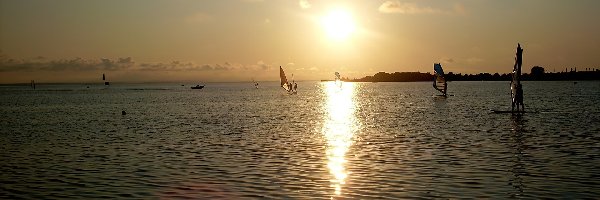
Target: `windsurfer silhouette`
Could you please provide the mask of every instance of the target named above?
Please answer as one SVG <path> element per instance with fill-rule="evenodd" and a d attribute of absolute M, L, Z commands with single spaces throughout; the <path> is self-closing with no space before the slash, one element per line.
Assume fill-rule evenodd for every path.
<path fill-rule="evenodd" d="M 518 82 L 516 86 L 516 93 L 514 94 L 514 98 L 512 104 L 513 111 L 514 111 L 515 104 L 517 108 L 517 112 L 519 109 L 519 105 L 521 105 L 521 111 L 524 111 L 523 94 L 522 86 L 520 82 Z M 516 56 L 515 60 L 514 73 L 515 73 L 520 76 L 521 72 L 522 60 L 523 49 L 520 47 L 520 43 L 518 43 L 518 46 L 516 50 Z"/>
<path fill-rule="evenodd" d="M 521 86 L 520 82 L 517 87 L 517 91 L 515 96 L 516 102 L 516 106 L 518 111 L 519 109 L 519 105 L 521 105 L 521 111 L 524 111 L 523 96 L 522 84 Z"/>

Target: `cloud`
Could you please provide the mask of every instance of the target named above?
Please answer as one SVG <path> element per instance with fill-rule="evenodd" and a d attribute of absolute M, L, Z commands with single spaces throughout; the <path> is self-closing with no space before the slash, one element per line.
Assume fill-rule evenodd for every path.
<path fill-rule="evenodd" d="M 175 72 L 198 71 L 229 71 L 233 70 L 240 71 L 266 71 L 273 70 L 273 66 L 264 62 L 261 60 L 254 64 L 245 65 L 241 64 L 227 62 L 220 64 L 196 64 L 192 62 L 177 61 L 173 61 L 165 63 L 137 63 L 130 57 L 126 57 L 114 59 L 103 58 L 99 59 L 87 59 L 79 58 L 55 60 L 51 60 L 35 58 L 30 60 L 19 60 L 10 58 L 5 55 L 0 53 L 0 72 L 28 72 L 39 71 L 56 72 L 77 71 L 82 72 L 105 71 L 147 71 L 164 72 L 168 71 Z"/>
<path fill-rule="evenodd" d="M 303 9 L 308 9 L 312 7 L 310 6 L 312 6 L 308 0 L 299 0 L 299 6 Z"/>
<path fill-rule="evenodd" d="M 197 12 L 199 13 L 195 13 L 186 17 L 185 20 L 188 23 L 204 23 L 209 22 L 213 20 L 213 17 L 210 15 L 205 13 Z"/>
<path fill-rule="evenodd" d="M 452 10 L 444 10 L 436 8 L 428 7 L 424 7 L 420 6 L 415 3 L 408 3 L 402 2 L 398 0 L 388 0 L 381 4 L 378 8 L 379 12 L 386 13 L 412 14 L 465 14 L 466 10 L 462 4 L 455 4 Z"/>
<path fill-rule="evenodd" d="M 87 60 L 80 58 L 45 61 L 45 59 L 21 60 L 12 59 L 7 57 L 0 58 L 0 72 L 30 71 L 111 71 L 131 69 L 135 64 L 131 58 L 132 57 L 122 58 L 114 60 L 103 58 L 96 60 Z"/>
<path fill-rule="evenodd" d="M 458 3 L 454 5 L 454 12 L 461 15 L 465 15 L 467 13 L 465 8 L 462 4 Z"/>
<path fill-rule="evenodd" d="M 223 64 L 204 64 L 198 65 L 190 62 L 173 61 L 169 63 L 144 63 L 139 65 L 137 69 L 141 71 L 221 71 L 232 70 L 235 68 L 227 62 Z"/>
<path fill-rule="evenodd" d="M 456 61 L 452 58 L 444 57 L 440 59 L 440 62 L 443 63 L 452 63 Z"/>
<path fill-rule="evenodd" d="M 467 61 L 468 63 L 473 64 L 479 63 L 484 61 L 484 59 L 476 57 L 470 57 L 472 58 L 468 58 Z"/>

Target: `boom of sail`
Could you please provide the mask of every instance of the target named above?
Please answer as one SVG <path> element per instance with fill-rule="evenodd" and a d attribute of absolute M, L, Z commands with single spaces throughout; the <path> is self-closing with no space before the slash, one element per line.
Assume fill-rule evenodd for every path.
<path fill-rule="evenodd" d="M 440 63 L 434 63 L 434 75 L 433 86 L 436 90 L 440 91 L 445 97 L 447 94 L 447 84 L 445 79 L 444 74 L 442 67 Z"/>

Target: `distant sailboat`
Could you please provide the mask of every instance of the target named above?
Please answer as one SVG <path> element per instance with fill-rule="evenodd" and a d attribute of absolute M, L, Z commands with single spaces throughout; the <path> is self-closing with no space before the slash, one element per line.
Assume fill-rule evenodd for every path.
<path fill-rule="evenodd" d="M 295 93 L 292 87 L 292 84 L 289 83 L 286 77 L 285 73 L 280 65 L 280 86 L 289 93 L 291 94 Z"/>
<path fill-rule="evenodd" d="M 437 90 L 441 92 L 443 96 L 447 96 L 447 84 L 445 79 L 444 74 L 442 67 L 440 63 L 434 63 L 434 73 L 435 77 L 433 81 L 433 87 Z"/>
<path fill-rule="evenodd" d="M 258 84 L 259 86 L 258 82 L 256 82 L 253 78 L 252 80 L 256 89 L 258 89 Z"/>
<path fill-rule="evenodd" d="M 106 80 L 105 74 L 102 75 L 102 80 L 104 81 L 104 85 L 108 86 L 110 83 L 107 81 Z"/>

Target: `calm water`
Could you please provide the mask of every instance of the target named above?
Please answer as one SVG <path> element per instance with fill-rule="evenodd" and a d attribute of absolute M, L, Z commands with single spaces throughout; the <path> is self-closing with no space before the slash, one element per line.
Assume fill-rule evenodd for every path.
<path fill-rule="evenodd" d="M 53 198 L 130 198 L 153 199 L 191 198 L 256 199 L 318 199 L 491 198 L 563 198 L 567 199 L 600 198 L 600 82 L 570 82 L 523 82 L 526 109 L 538 112 L 515 116 L 508 114 L 491 114 L 490 109 L 510 109 L 509 82 L 449 82 L 449 93 L 455 95 L 447 98 L 436 97 L 431 83 L 345 83 L 340 87 L 332 82 L 300 82 L 298 95 L 288 95 L 274 82 L 261 84 L 258 90 L 250 83 L 214 83 L 201 90 L 192 90 L 177 84 L 144 84 L 114 85 L 107 89 L 97 85 L 41 85 L 34 91 L 26 87 L 0 86 L 0 198 Z"/>

